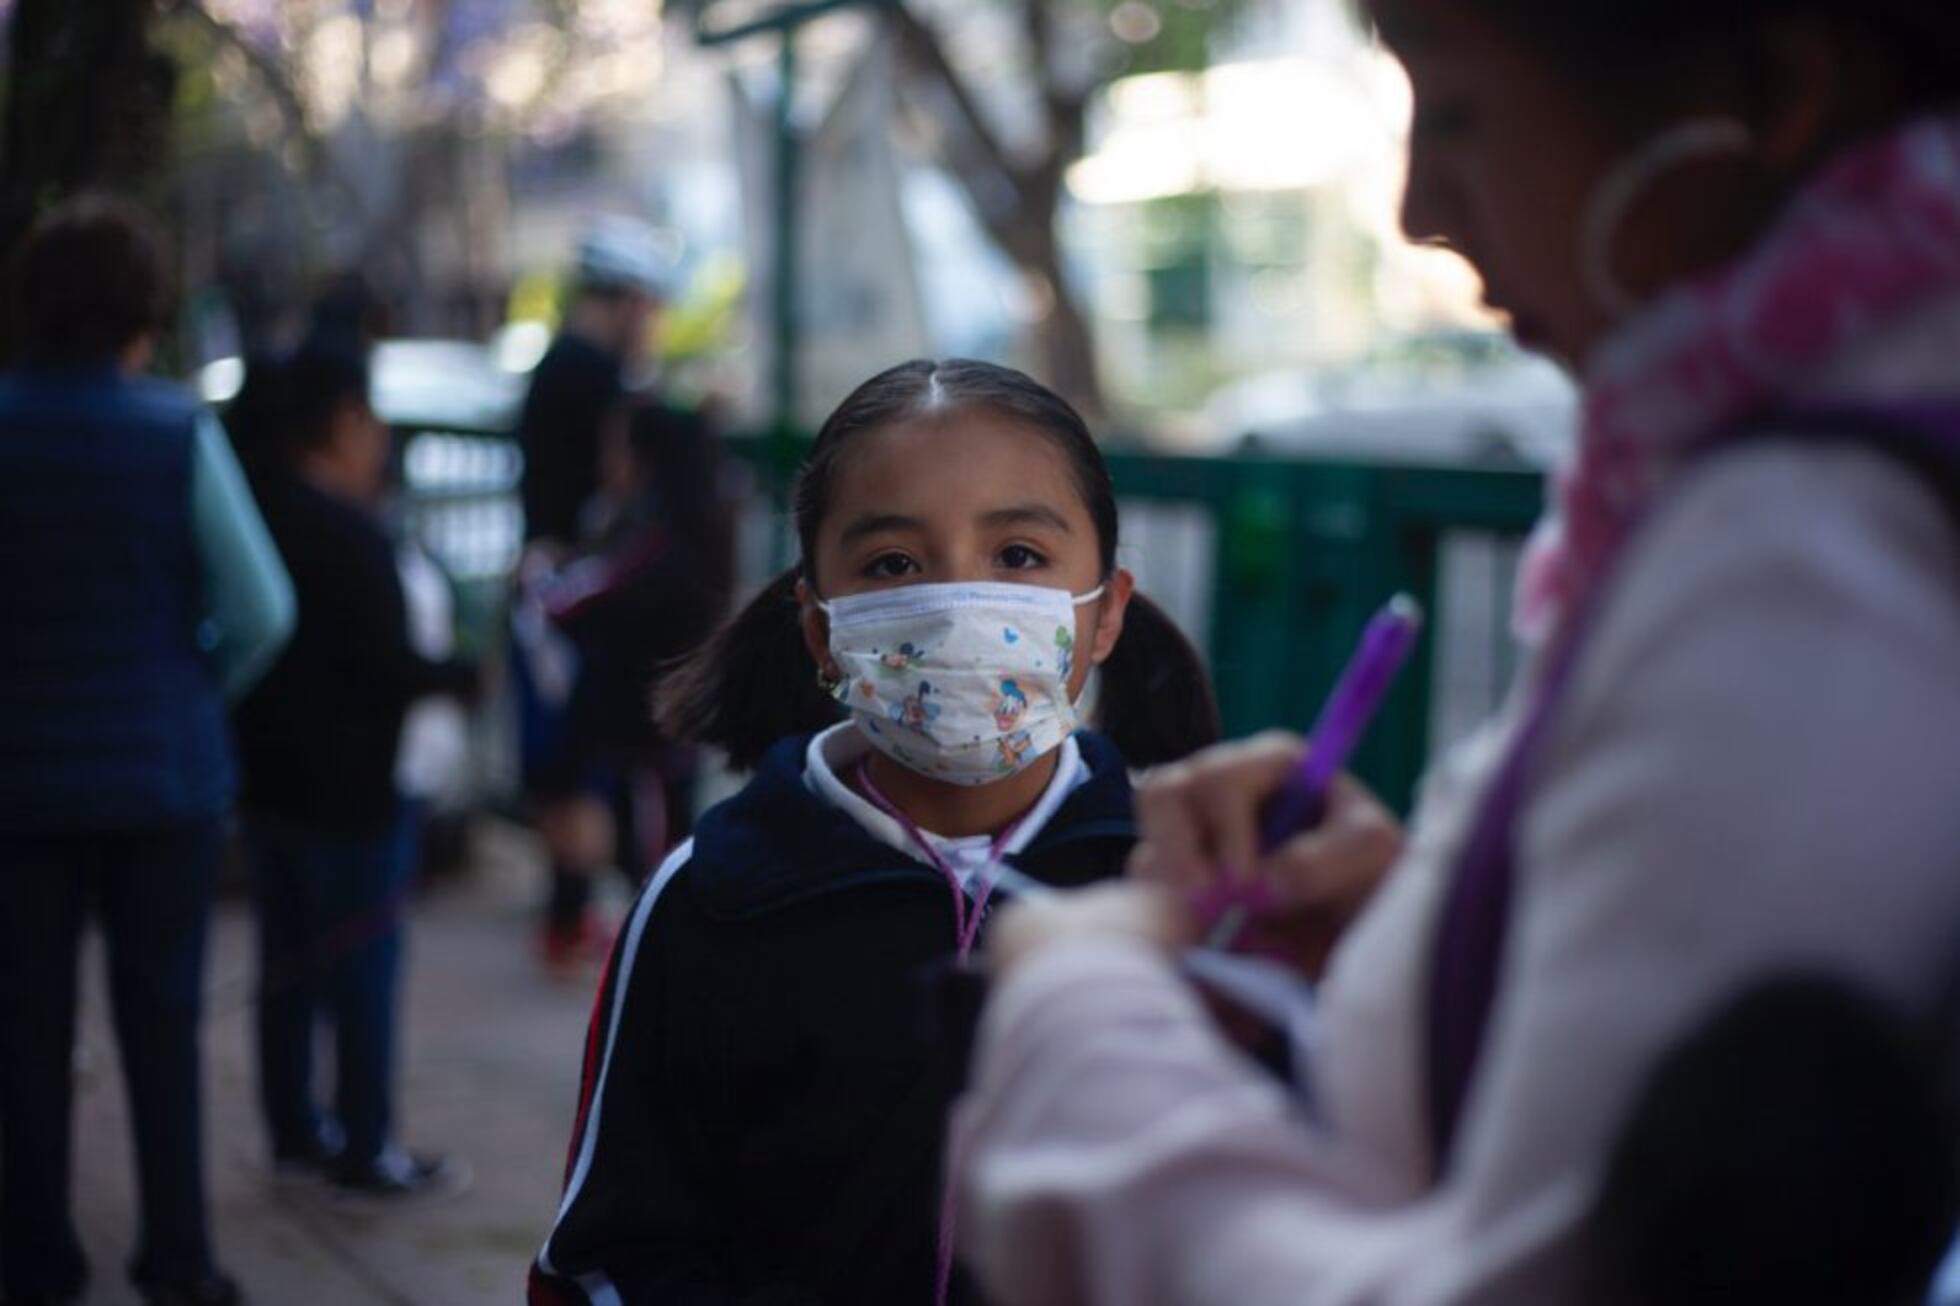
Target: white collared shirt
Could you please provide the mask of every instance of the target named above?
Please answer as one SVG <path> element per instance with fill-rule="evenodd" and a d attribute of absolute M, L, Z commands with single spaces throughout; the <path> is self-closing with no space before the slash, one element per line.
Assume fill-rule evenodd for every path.
<path fill-rule="evenodd" d="M 849 815 L 872 837 L 924 865 L 931 865 L 902 825 L 857 792 L 843 779 L 871 750 L 871 745 L 852 722 L 841 723 L 813 737 L 806 752 L 805 783 L 814 794 Z M 1074 736 L 1060 744 L 1055 775 L 1000 851 L 1003 856 L 1020 852 L 1032 842 L 1071 794 L 1091 778 Z M 944 837 L 922 828 L 919 832 L 954 871 L 969 898 L 977 895 L 976 876 L 992 859 L 992 836 Z"/>

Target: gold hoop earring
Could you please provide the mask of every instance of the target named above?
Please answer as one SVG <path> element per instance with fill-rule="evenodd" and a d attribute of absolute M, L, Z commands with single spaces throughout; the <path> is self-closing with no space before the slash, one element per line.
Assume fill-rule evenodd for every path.
<path fill-rule="evenodd" d="M 1581 223 L 1579 258 L 1585 292 L 1616 322 L 1630 317 L 1642 307 L 1640 299 L 1621 282 L 1612 268 L 1615 242 L 1632 206 L 1667 172 L 1696 161 L 1747 154 L 1755 144 L 1755 134 L 1745 121 L 1730 117 L 1695 118 L 1661 132 L 1627 156 L 1601 179 L 1587 204 Z"/>

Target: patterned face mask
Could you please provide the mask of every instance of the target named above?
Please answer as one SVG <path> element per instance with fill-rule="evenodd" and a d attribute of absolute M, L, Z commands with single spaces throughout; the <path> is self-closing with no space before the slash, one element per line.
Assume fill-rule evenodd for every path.
<path fill-rule="evenodd" d="M 981 785 L 1016 774 L 1061 744 L 1075 729 L 1077 717 L 1066 686 L 1075 658 L 1075 608 L 1101 597 L 1103 587 L 1077 597 L 1064 590 L 1008 583 L 947 583 L 916 585 L 841 598 L 821 604 L 830 619 L 829 648 L 842 676 L 834 692 L 875 748 L 919 775 L 956 784 Z"/>

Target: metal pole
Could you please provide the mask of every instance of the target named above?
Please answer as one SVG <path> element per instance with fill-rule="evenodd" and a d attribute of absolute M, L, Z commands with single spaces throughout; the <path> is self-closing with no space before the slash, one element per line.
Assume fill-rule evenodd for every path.
<path fill-rule="evenodd" d="M 796 417 L 797 354 L 799 339 L 798 287 L 799 271 L 797 228 L 800 143 L 793 114 L 796 77 L 795 28 L 786 28 L 780 33 L 776 127 L 775 210 L 773 403 L 775 423 L 779 430 L 792 430 Z"/>

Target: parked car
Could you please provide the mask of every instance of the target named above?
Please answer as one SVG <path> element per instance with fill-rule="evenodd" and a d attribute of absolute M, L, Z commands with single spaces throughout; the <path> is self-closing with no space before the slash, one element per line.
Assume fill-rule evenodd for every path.
<path fill-rule="evenodd" d="M 1550 466 L 1569 446 L 1578 416 L 1578 391 L 1568 376 L 1549 360 L 1519 351 L 1501 336 L 1465 332 L 1420 336 L 1341 368 L 1270 373 L 1241 380 L 1217 392 L 1204 410 L 1206 435 L 1191 452 L 1221 453 L 1239 451 L 1455 466 Z"/>

